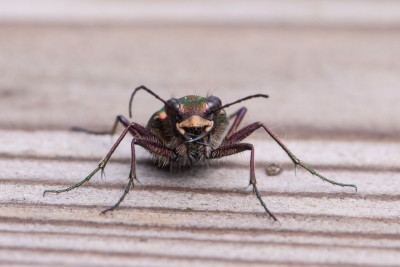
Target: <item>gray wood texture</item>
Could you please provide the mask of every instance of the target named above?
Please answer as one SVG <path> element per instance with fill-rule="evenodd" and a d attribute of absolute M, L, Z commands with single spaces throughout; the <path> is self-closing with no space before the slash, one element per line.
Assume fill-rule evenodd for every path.
<path fill-rule="evenodd" d="M 164 16 L 150 5 L 135 1 L 116 1 L 112 10 L 104 1 L 58 2 L 67 8 L 54 11 L 54 4 L 42 5 L 33 12 L 10 1 L 0 13 L 0 265 L 81 266 L 394 266 L 400 266 L 400 92 L 400 34 L 397 1 L 367 2 L 301 1 L 252 1 L 242 13 L 221 9 L 226 2 L 204 4 L 210 11 L 214 7 L 222 12 L 220 16 L 206 14 L 197 1 L 188 1 L 182 10 L 180 1 L 169 1 L 170 15 Z M 270 220 L 247 185 L 249 153 L 211 162 L 208 166 L 175 172 L 155 168 L 145 150 L 137 149 L 137 170 L 139 182 L 118 209 L 105 215 L 99 213 L 117 201 L 126 186 L 130 165 L 130 139 L 124 140 L 107 167 L 105 179 L 96 174 L 90 182 L 68 193 L 42 196 L 43 190 L 64 188 L 82 179 L 93 170 L 108 151 L 117 137 L 87 135 L 69 131 L 71 126 L 108 130 L 118 114 L 128 115 L 128 100 L 133 88 L 144 83 L 165 98 L 190 94 L 217 95 L 226 103 L 253 93 L 270 94 L 269 100 L 256 99 L 242 104 L 250 109 L 243 125 L 259 120 L 270 125 L 297 157 L 331 179 L 358 185 L 358 192 L 325 183 L 300 168 L 295 176 L 294 168 L 286 154 L 261 129 L 247 140 L 255 145 L 256 173 L 260 191 L 269 208 L 279 218 L 279 224 Z M 134 100 L 134 121 L 145 124 L 151 114 L 161 107 L 160 102 L 141 92 Z M 267 176 L 266 169 L 272 162 L 284 169 L 278 176 Z M 137 17 L 138 12 L 121 12 L 134 6 L 149 16 Z M 276 15 L 256 11 L 261 6 L 276 11 Z M 332 16 L 324 11 L 347 10 Z M 234 7 L 245 6 L 242 1 L 235 1 Z M 82 6 L 80 14 L 70 11 Z M 361 10 L 352 20 L 350 13 Z M 231 113 L 242 105 L 227 109 Z"/>

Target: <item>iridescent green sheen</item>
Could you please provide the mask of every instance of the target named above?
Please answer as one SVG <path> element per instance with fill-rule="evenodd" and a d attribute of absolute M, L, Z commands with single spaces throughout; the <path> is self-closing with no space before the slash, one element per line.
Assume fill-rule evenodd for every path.
<path fill-rule="evenodd" d="M 206 102 L 206 98 L 200 96 L 190 95 L 178 99 L 181 105 L 180 111 L 183 113 L 188 112 L 195 111 L 204 112 L 207 110 L 208 106 Z M 167 116 L 165 110 L 165 108 L 163 107 L 152 115 L 149 121 L 148 120 L 147 128 L 152 129 L 159 129 L 162 127 L 161 123 Z"/>
<path fill-rule="evenodd" d="M 146 128 L 150 130 L 154 134 L 167 143 L 171 141 L 174 137 L 173 131 L 177 130 L 173 127 L 172 128 L 168 117 L 164 107 L 152 114 L 149 120 Z M 199 96 L 194 95 L 190 95 L 177 99 L 180 105 L 179 111 L 183 114 L 191 114 L 195 113 L 202 116 L 210 109 L 207 103 L 207 98 Z M 213 140 L 220 138 L 220 136 L 224 131 L 228 124 L 228 120 L 225 111 L 221 110 L 215 119 L 215 127 L 217 131 L 213 130 L 212 139 Z M 199 148 L 203 148 L 200 145 Z"/>
<path fill-rule="evenodd" d="M 179 99 L 178 99 L 181 104 L 181 112 L 187 112 L 195 110 L 203 112 L 205 112 L 207 108 L 206 98 L 200 96 L 190 95 L 188 96 L 183 97 Z"/>

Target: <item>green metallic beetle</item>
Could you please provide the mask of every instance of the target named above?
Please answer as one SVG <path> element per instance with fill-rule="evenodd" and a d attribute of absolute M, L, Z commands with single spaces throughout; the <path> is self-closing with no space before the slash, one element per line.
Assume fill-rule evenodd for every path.
<path fill-rule="evenodd" d="M 150 152 L 158 166 L 162 167 L 166 166 L 175 167 L 198 165 L 209 159 L 215 159 L 239 153 L 245 151 L 251 151 L 250 162 L 250 180 L 249 184 L 253 186 L 253 190 L 267 214 L 276 221 L 276 217 L 269 211 L 258 190 L 256 183 L 254 160 L 254 148 L 252 144 L 241 142 L 259 128 L 263 128 L 278 144 L 287 154 L 296 166 L 300 166 L 323 180 L 335 185 L 353 187 L 357 190 L 357 185 L 339 183 L 326 178 L 301 162 L 280 140 L 266 125 L 260 122 L 253 123 L 239 130 L 238 127 L 246 112 L 247 108 L 242 108 L 228 118 L 224 109 L 230 106 L 249 99 L 258 97 L 269 98 L 263 94 L 258 94 L 245 97 L 231 103 L 223 105 L 220 99 L 214 96 L 204 97 L 190 95 L 178 99 L 174 98 L 165 101 L 152 91 L 144 86 L 140 86 L 132 93 L 129 104 L 129 113 L 132 118 L 131 109 L 133 98 L 137 91 L 144 90 L 164 103 L 164 107 L 152 115 L 146 127 L 130 121 L 121 115 L 117 117 L 111 132 L 94 132 L 79 128 L 74 129 L 93 134 L 114 134 L 118 123 L 124 125 L 125 129 L 106 156 L 99 164 L 86 178 L 74 185 L 60 190 L 45 190 L 44 194 L 49 192 L 58 193 L 69 191 L 80 186 L 91 179 L 99 170 L 103 171 L 116 148 L 129 132 L 133 137 L 131 144 L 131 168 L 128 183 L 123 194 L 115 205 L 103 211 L 102 214 L 115 209 L 123 200 L 133 185 L 136 178 L 136 168 L 135 145 L 139 145 Z M 223 138 L 230 118 L 234 118 L 234 122 Z"/>

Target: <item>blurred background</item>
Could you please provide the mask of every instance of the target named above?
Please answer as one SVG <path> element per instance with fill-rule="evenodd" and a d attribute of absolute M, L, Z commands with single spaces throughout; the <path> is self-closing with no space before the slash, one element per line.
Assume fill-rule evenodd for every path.
<path fill-rule="evenodd" d="M 243 104 L 250 108 L 246 122 L 259 120 L 267 123 L 284 138 L 342 138 L 398 140 L 400 131 L 400 2 L 391 0 L 345 1 L 318 0 L 248 1 L 218 1 L 176 0 L 169 1 L 87 0 L 73 1 L 53 0 L 0 1 L 0 129 L 64 130 L 76 125 L 94 129 L 110 128 L 117 114 L 128 115 L 128 100 L 133 89 L 143 83 L 164 98 L 191 94 L 220 96 L 224 104 L 253 93 L 265 93 L 271 95 L 269 100 L 257 99 Z M 146 123 L 151 114 L 161 107 L 161 103 L 142 92 L 134 100 L 134 122 Z M 234 112 L 239 106 L 229 108 L 228 112 Z"/>

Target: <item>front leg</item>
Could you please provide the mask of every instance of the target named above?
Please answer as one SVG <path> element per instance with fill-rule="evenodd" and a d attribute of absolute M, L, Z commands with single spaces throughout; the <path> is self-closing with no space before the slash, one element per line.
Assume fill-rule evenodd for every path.
<path fill-rule="evenodd" d="M 268 215 L 275 221 L 277 221 L 276 217 L 269 211 L 267 207 L 260 194 L 256 185 L 255 167 L 254 160 L 254 148 L 252 144 L 246 143 L 235 143 L 230 145 L 222 146 L 220 147 L 211 152 L 211 158 L 219 158 L 239 153 L 244 151 L 249 150 L 251 151 L 250 162 L 250 179 L 249 184 L 253 186 L 253 190 L 261 204 L 264 208 Z"/>
<path fill-rule="evenodd" d="M 244 143 L 239 143 L 253 133 L 256 129 L 262 128 L 270 135 L 287 154 L 294 163 L 296 168 L 299 165 L 308 171 L 312 174 L 317 176 L 323 180 L 335 185 L 338 185 L 344 187 L 354 187 L 357 191 L 357 186 L 353 184 L 346 184 L 337 182 L 329 179 L 321 175 L 311 168 L 303 164 L 282 142 L 269 128 L 268 126 L 260 122 L 255 122 L 228 136 L 223 141 L 220 147 L 212 151 L 209 158 L 219 158 L 230 155 L 242 152 L 247 150 L 251 150 L 250 167 L 250 183 L 253 187 L 255 193 L 261 204 L 264 208 L 268 215 L 275 220 L 276 220 L 275 216 L 268 210 L 265 204 L 260 195 L 256 185 L 256 181 L 254 169 L 254 150 L 253 145 Z"/>
<path fill-rule="evenodd" d="M 131 168 L 129 177 L 129 181 L 125 188 L 124 192 L 120 198 L 113 206 L 102 211 L 101 214 L 105 214 L 106 212 L 111 211 L 118 207 L 125 197 L 129 192 L 132 187 L 133 190 L 134 184 L 134 180 L 137 180 L 136 173 L 136 162 L 135 149 L 135 145 L 138 145 L 152 152 L 164 157 L 171 158 L 176 156 L 174 152 L 167 148 L 151 141 L 145 139 L 139 138 L 134 138 L 131 143 Z"/>
<path fill-rule="evenodd" d="M 354 184 L 347 184 L 334 181 L 329 179 L 325 177 L 306 165 L 291 152 L 273 132 L 269 128 L 267 125 L 260 122 L 255 122 L 243 128 L 228 138 L 223 141 L 222 146 L 224 146 L 237 143 L 243 140 L 253 133 L 256 129 L 262 128 L 271 136 L 286 153 L 290 158 L 293 162 L 295 166 L 295 170 L 297 170 L 297 166 L 301 166 L 313 175 L 317 176 L 324 181 L 328 182 L 334 185 L 345 187 L 353 187 L 357 192 L 357 186 Z"/>
<path fill-rule="evenodd" d="M 97 168 L 90 173 L 86 178 L 79 182 L 71 186 L 64 189 L 56 190 L 45 190 L 43 194 L 44 195 L 47 193 L 57 193 L 67 192 L 74 189 L 79 187 L 90 180 L 99 170 L 103 171 L 111 157 L 114 152 L 129 131 L 130 132 L 134 131 L 137 133 L 143 133 L 143 135 L 139 137 L 134 137 L 134 138 L 131 144 L 131 169 L 129 177 L 129 181 L 127 185 L 123 194 L 115 205 L 110 208 L 103 211 L 102 214 L 114 209 L 122 202 L 129 191 L 132 186 L 133 188 L 133 180 L 136 179 L 136 162 L 134 145 L 136 144 L 143 147 L 151 152 L 156 153 L 161 156 L 167 158 L 173 158 L 177 155 L 171 150 L 163 146 L 158 139 L 154 142 L 155 136 L 150 134 L 146 134 L 147 129 L 137 124 L 133 123 L 128 125 L 118 139 L 104 158 L 99 164 Z"/>
<path fill-rule="evenodd" d="M 233 123 L 225 137 L 224 140 L 230 138 L 236 131 L 239 125 L 243 119 L 247 111 L 247 108 L 243 107 L 231 115 L 230 114 L 229 119 L 235 117 L 235 119 Z"/>
<path fill-rule="evenodd" d="M 115 208 L 119 206 L 119 204 L 123 201 L 125 197 L 128 193 L 131 188 L 131 186 L 133 190 L 134 184 L 134 179 L 136 179 L 136 166 L 135 145 L 135 140 L 132 140 L 131 145 L 131 169 L 129 177 L 129 181 L 125 189 L 123 194 L 117 202 L 117 203 L 113 205 L 113 206 L 102 211 L 101 214 L 105 214 L 106 212 L 114 210 Z"/>
<path fill-rule="evenodd" d="M 109 160 L 114 152 L 126 135 L 135 124 L 133 123 L 132 123 L 125 128 L 123 132 L 118 139 L 114 144 L 111 149 L 104 158 L 99 164 L 97 168 L 92 171 L 88 176 L 81 181 L 77 183 L 76 184 L 64 189 L 54 190 L 45 190 L 43 194 L 44 197 L 46 193 L 57 193 L 67 192 L 71 190 L 79 187 L 83 184 L 87 182 L 100 170 L 103 172 Z"/>

